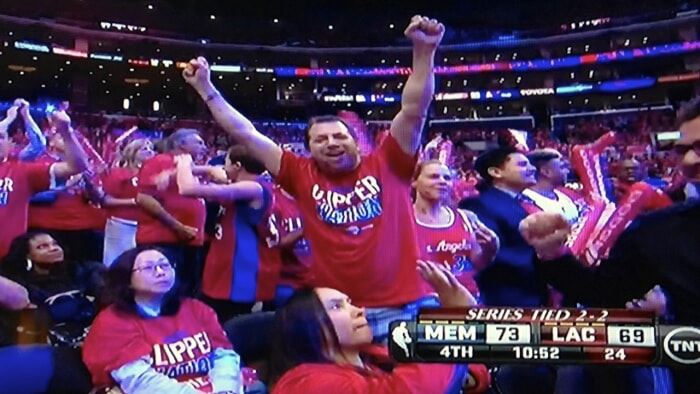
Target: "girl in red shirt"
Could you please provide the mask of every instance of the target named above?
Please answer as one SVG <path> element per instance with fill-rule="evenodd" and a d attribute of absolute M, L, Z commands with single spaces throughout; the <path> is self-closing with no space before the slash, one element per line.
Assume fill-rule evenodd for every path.
<path fill-rule="evenodd" d="M 449 266 L 456 277 L 473 294 L 478 295 L 478 289 L 474 280 L 474 274 L 482 269 L 492 261 L 499 247 L 499 241 L 497 235 L 483 224 L 474 213 L 449 207 L 454 184 L 451 170 L 439 160 L 428 160 L 418 164 L 413 179 L 412 186 L 415 191 L 414 210 L 417 235 L 421 258 Z M 429 285 L 425 291 L 430 291 Z"/>
<path fill-rule="evenodd" d="M 276 314 L 271 380 L 274 384 L 272 393 L 296 394 L 357 393 L 444 393 L 459 392 L 466 379 L 466 367 L 459 365 L 419 364 L 392 364 L 384 346 L 371 345 L 373 333 L 366 320 L 364 308 L 355 307 L 344 293 L 331 288 L 317 288 L 299 291 Z M 443 305 L 453 307 L 475 305 L 475 300 L 464 287 L 459 284 L 447 270 L 429 262 L 420 262 L 419 267 L 422 277 L 434 286 Z M 484 378 L 489 376 L 481 374 L 475 379 Z"/>

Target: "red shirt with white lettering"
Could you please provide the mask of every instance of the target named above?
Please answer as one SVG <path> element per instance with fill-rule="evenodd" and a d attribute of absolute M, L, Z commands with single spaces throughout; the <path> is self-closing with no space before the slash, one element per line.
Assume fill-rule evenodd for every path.
<path fill-rule="evenodd" d="M 305 236 L 309 239 L 313 253 L 311 276 L 314 285 L 337 289 L 349 295 L 357 305 L 368 307 L 381 307 L 398 306 L 415 301 L 422 296 L 421 283 L 415 267 L 418 254 L 412 206 L 409 196 L 411 177 L 415 167 L 417 155 L 409 155 L 403 151 L 393 136 L 389 135 L 380 146 L 362 160 L 359 166 L 349 173 L 332 175 L 322 172 L 313 159 L 305 158 L 284 151 L 277 182 L 297 200 L 305 227 Z"/>
<path fill-rule="evenodd" d="M 55 201 L 48 203 L 32 203 L 29 208 L 29 228 L 40 229 L 77 231 L 84 230 L 90 230 L 103 231 L 105 224 L 105 212 L 100 208 L 91 204 L 86 196 L 84 180 L 80 179 L 83 175 L 76 174 L 66 182 L 73 183 L 77 176 L 78 181 L 71 186 L 57 191 Z M 35 161 L 50 164 L 59 162 L 59 160 L 49 155 L 43 155 Z"/>
<path fill-rule="evenodd" d="M 184 299 L 178 312 L 172 316 L 163 316 L 148 318 L 118 310 L 113 304 L 98 314 L 85 341 L 82 352 L 84 362 L 92 376 L 92 381 L 95 387 L 108 387 L 116 384 L 111 376 L 112 371 L 116 370 L 145 356 L 150 356 L 153 361 L 152 368 L 161 373 L 180 382 L 187 382 L 199 390 L 205 392 L 211 392 L 211 383 L 207 374 L 212 366 L 210 358 L 213 351 L 218 348 L 228 349 L 232 348 L 212 309 L 201 302 L 193 299 Z"/>
<path fill-rule="evenodd" d="M 26 232 L 28 223 L 28 212 L 29 200 L 33 194 L 48 189 L 51 183 L 49 169 L 51 164 L 45 163 L 29 163 L 7 160 L 0 163 L 0 216 L 3 222 L 0 234 L 0 258 L 5 256 L 13 239 Z"/>
<path fill-rule="evenodd" d="M 179 193 L 175 174 L 176 168 L 173 154 L 158 154 L 144 163 L 138 175 L 139 180 L 137 188 L 138 192 L 150 195 L 160 202 L 165 210 L 183 224 L 198 229 L 197 236 L 188 245 L 201 246 L 204 241 L 204 227 L 206 216 L 204 199 L 184 196 Z M 165 225 L 156 217 L 144 212 L 139 221 L 136 238 L 137 244 L 170 243 L 177 244 L 182 243 L 174 231 Z M 157 189 L 156 182 L 156 177 L 165 172 L 170 173 L 168 185 L 163 191 Z"/>
<path fill-rule="evenodd" d="M 416 217 L 416 228 L 419 246 L 422 259 L 442 264 L 447 263 L 451 268 L 456 277 L 476 298 L 480 294 L 474 277 L 476 271 L 471 259 L 472 248 L 476 241 L 470 223 L 465 219 L 465 214 L 448 207 L 444 207 L 450 214 L 450 221 L 445 225 L 424 224 Z M 434 292 L 429 284 L 424 283 L 426 293 Z"/>
<path fill-rule="evenodd" d="M 309 242 L 304 236 L 296 241 L 293 245 L 281 248 L 281 269 L 279 283 L 285 285 L 295 288 L 299 288 L 305 285 L 308 280 L 308 272 L 311 265 L 311 251 Z M 280 239 L 290 234 L 303 229 L 301 214 L 297 202 L 280 187 L 278 186 L 274 188 L 275 198 L 276 220 L 273 225 L 277 234 L 277 238 Z"/>
<path fill-rule="evenodd" d="M 131 168 L 116 167 L 108 170 L 102 179 L 103 187 L 104 192 L 115 198 L 122 199 L 135 199 L 137 195 L 138 176 Z M 121 206 L 105 208 L 108 217 L 114 217 L 134 221 L 138 221 L 141 215 L 140 208 L 135 205 L 133 206 Z"/>

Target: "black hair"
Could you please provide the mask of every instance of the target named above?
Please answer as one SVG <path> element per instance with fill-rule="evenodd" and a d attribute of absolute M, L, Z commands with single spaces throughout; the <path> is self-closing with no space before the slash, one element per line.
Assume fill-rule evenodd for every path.
<path fill-rule="evenodd" d="M 235 145 L 230 147 L 227 154 L 229 159 L 232 164 L 239 162 L 244 169 L 248 172 L 252 174 L 259 175 L 263 173 L 266 169 L 263 163 L 257 159 L 252 156 L 249 151 L 245 146 L 241 145 Z"/>
<path fill-rule="evenodd" d="M 270 364 L 270 380 L 274 383 L 286 372 L 301 364 L 308 363 L 335 363 L 329 354 L 340 354 L 340 346 L 338 338 L 333 325 L 322 303 L 313 289 L 301 289 L 292 296 L 287 304 L 276 312 L 273 331 L 275 335 L 273 340 Z"/>
<path fill-rule="evenodd" d="M 538 174 L 543 166 L 551 161 L 563 157 L 559 153 L 555 151 L 542 149 L 543 150 L 539 150 L 533 151 L 527 154 L 527 157 L 531 164 L 535 167 Z"/>
<path fill-rule="evenodd" d="M 156 247 L 150 246 L 138 246 L 124 252 L 118 256 L 106 274 L 105 286 L 103 297 L 106 303 L 115 305 L 116 308 L 123 312 L 141 315 L 135 301 L 135 293 L 131 285 L 131 279 L 135 262 L 138 255 L 145 251 L 154 250 L 159 252 L 168 257 L 165 252 Z M 175 315 L 179 310 L 181 302 L 181 297 L 178 293 L 177 281 L 170 290 L 165 294 L 161 308 L 161 315 L 168 316 Z"/>
<path fill-rule="evenodd" d="M 321 123 L 328 123 L 339 122 L 345 126 L 352 137 L 357 141 L 357 136 L 355 131 L 351 125 L 345 120 L 340 117 L 333 115 L 322 115 L 320 116 L 316 116 L 309 119 L 307 128 L 306 128 L 304 136 L 304 145 L 307 150 L 309 150 L 310 135 L 310 131 L 312 127 L 316 124 Z"/>
<path fill-rule="evenodd" d="M 39 236 L 44 235 L 52 235 L 42 231 L 29 231 L 14 238 L 10 245 L 8 252 L 2 260 L 0 267 L 3 275 L 16 281 L 22 281 L 30 270 L 27 266 L 27 261 L 30 250 L 30 241 Z M 65 274 L 69 274 L 68 264 L 56 264 L 56 266 L 51 268 L 52 275 Z"/>
<path fill-rule="evenodd" d="M 493 184 L 493 177 L 489 174 L 488 169 L 495 167 L 502 167 L 507 162 L 509 155 L 520 152 L 513 147 L 501 147 L 486 151 L 476 159 L 474 167 L 477 172 L 480 176 L 485 184 Z"/>

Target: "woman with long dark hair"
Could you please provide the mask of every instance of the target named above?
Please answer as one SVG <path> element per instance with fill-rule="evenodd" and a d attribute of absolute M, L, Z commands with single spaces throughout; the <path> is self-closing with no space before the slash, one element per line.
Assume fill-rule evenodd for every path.
<path fill-rule="evenodd" d="M 173 267 L 167 257 L 158 249 L 151 247 L 136 247 L 121 254 L 107 273 L 105 297 L 112 304 L 98 314 L 83 348 L 83 359 L 92 376 L 95 387 L 107 389 L 117 386 L 125 393 L 199 393 L 203 392 L 226 393 L 242 393 L 239 357 L 233 350 L 212 309 L 197 300 L 182 297 L 178 294 Z"/>
<path fill-rule="evenodd" d="M 363 308 L 355 307 L 346 295 L 334 289 L 326 288 L 316 288 L 300 291 L 294 295 L 286 306 L 277 311 L 271 366 L 271 380 L 274 386 L 273 393 L 379 393 L 448 393 L 459 392 L 465 382 L 467 367 L 459 365 L 416 364 L 392 364 L 384 346 L 372 345 L 372 331 L 367 322 Z M 420 272 L 424 279 L 433 285 L 443 305 L 453 307 L 475 305 L 476 301 L 448 270 L 431 262 L 419 262 Z"/>

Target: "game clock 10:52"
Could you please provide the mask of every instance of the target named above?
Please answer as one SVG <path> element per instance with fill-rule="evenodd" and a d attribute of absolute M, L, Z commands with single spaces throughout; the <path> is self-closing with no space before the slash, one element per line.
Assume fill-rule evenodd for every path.
<path fill-rule="evenodd" d="M 518 360 L 560 360 L 560 348 L 556 347 L 543 347 L 521 346 L 512 346 L 513 356 Z"/>

